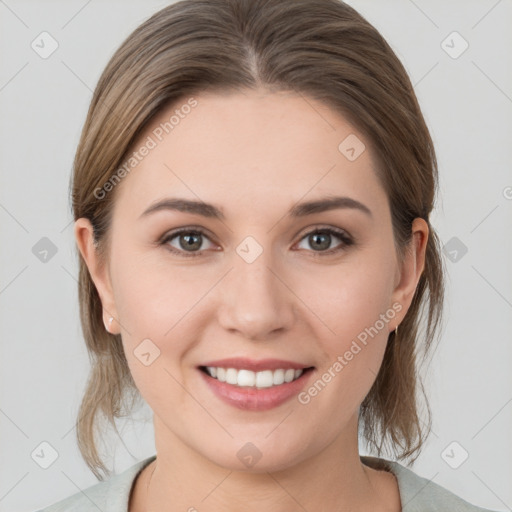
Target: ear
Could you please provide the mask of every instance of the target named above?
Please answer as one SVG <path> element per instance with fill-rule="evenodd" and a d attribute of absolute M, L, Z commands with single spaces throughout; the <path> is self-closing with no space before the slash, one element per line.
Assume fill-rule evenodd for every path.
<path fill-rule="evenodd" d="M 415 218 L 411 228 L 412 234 L 410 243 L 406 250 L 403 261 L 399 267 L 395 284 L 395 288 L 392 295 L 392 304 L 399 303 L 402 307 L 399 319 L 397 314 L 396 325 L 400 323 L 406 314 L 410 306 L 425 264 L 425 256 L 429 232 L 428 225 L 424 219 L 420 218 Z"/>
<path fill-rule="evenodd" d="M 100 297 L 103 309 L 103 320 L 106 330 L 112 334 L 119 334 L 114 297 L 112 290 L 111 281 L 108 264 L 107 262 L 103 262 L 99 256 L 98 250 L 94 243 L 93 228 L 89 219 L 83 218 L 79 218 L 74 225 L 74 233 L 77 245 L 90 273 L 92 279 Z M 112 322 L 109 318 L 113 318 Z"/>

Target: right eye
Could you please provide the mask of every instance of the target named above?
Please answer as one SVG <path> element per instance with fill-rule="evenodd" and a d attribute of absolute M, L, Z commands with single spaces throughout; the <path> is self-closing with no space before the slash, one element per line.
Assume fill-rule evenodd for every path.
<path fill-rule="evenodd" d="M 204 239 L 209 240 L 206 235 L 202 230 L 187 228 L 183 228 L 169 233 L 162 239 L 161 244 L 166 246 L 172 253 L 185 257 L 190 257 L 201 256 L 203 250 L 207 250 L 203 246 Z M 177 238 L 178 248 L 170 242 Z"/>

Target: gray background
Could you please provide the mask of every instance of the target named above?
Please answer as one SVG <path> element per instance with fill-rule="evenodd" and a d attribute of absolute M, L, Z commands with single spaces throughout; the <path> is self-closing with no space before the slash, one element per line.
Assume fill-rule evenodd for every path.
<path fill-rule="evenodd" d="M 0 274 L 1 353 L 0 420 L 0 511 L 34 511 L 97 483 L 78 453 L 73 427 L 89 364 L 79 325 L 77 299 L 77 268 L 67 187 L 74 153 L 94 87 L 111 54 L 137 25 L 168 2 L 147 1 L 0 1 L 0 31 L 2 58 L 0 68 L 0 169 L 0 212 L 2 251 Z M 413 469 L 417 473 L 449 489 L 474 504 L 502 511 L 512 510 L 512 428 L 512 375 L 511 369 L 512 287 L 511 256 L 512 208 L 512 66 L 510 61 L 512 1 L 353 0 L 349 2 L 382 32 L 407 67 L 437 147 L 441 177 L 441 197 L 432 220 L 446 246 L 446 265 L 449 272 L 445 324 L 441 342 L 429 368 L 428 390 L 434 418 L 433 433 Z M 146 405 L 129 421 L 119 422 L 123 443 L 112 437 L 110 462 L 118 472 L 155 453 L 150 409 Z M 56 51 L 44 60 L 30 45 L 45 30 L 59 43 Z M 41 262 L 40 239 L 48 238 L 58 251 Z M 48 442 L 58 455 L 46 470 L 35 453 L 51 454 Z M 470 47 L 455 59 L 464 42 L 449 34 L 456 30 Z M 470 456 L 461 464 L 466 451 Z"/>

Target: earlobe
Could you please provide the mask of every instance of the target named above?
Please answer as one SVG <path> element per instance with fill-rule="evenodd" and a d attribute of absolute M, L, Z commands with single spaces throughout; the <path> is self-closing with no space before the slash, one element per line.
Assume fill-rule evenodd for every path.
<path fill-rule="evenodd" d="M 403 260 L 401 264 L 399 281 L 394 290 L 392 298 L 394 303 L 399 303 L 401 306 L 401 319 L 396 323 L 399 324 L 408 311 L 425 265 L 425 259 L 426 249 L 429 233 L 428 223 L 423 218 L 415 218 L 411 227 L 411 240 L 409 245 L 406 249 Z"/>
<path fill-rule="evenodd" d="M 93 229 L 91 222 L 85 218 L 80 218 L 75 222 L 74 231 L 77 246 L 88 269 L 90 275 L 98 292 L 103 308 L 103 322 L 107 331 L 113 334 L 113 321 L 117 316 L 110 278 L 108 270 L 108 266 L 100 257 L 96 245 L 94 244 Z"/>

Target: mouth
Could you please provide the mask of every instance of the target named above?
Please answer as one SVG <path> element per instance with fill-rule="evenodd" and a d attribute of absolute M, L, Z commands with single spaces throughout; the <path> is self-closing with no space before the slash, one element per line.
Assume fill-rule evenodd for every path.
<path fill-rule="evenodd" d="M 198 367 L 210 391 L 224 402 L 239 409 L 258 411 L 268 410 L 283 403 L 299 393 L 305 386 L 315 368 L 298 363 L 281 360 L 271 360 L 255 361 L 242 358 L 232 358 L 219 361 L 214 361 Z"/>
<path fill-rule="evenodd" d="M 248 369 L 241 369 L 211 366 L 201 366 L 200 369 L 209 376 L 217 380 L 234 386 L 241 387 L 264 389 L 282 385 L 286 383 L 290 383 L 300 378 L 304 372 L 312 369 L 312 367 L 299 369 L 287 368 L 279 368 L 274 370 L 268 369 L 256 372 Z"/>

